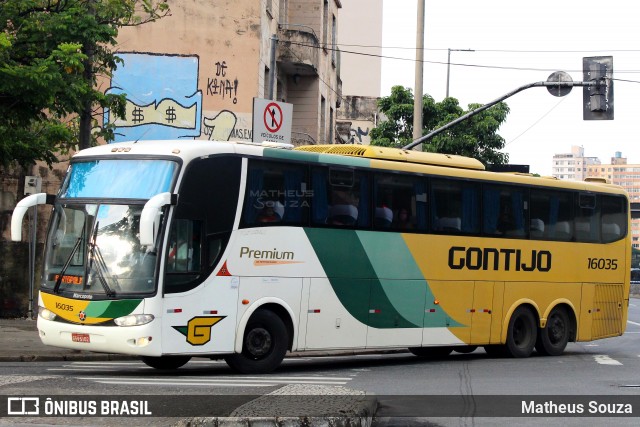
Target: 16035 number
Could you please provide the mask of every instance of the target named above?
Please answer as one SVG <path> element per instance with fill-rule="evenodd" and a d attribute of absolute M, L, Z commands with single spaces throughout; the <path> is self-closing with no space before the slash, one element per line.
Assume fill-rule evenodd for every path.
<path fill-rule="evenodd" d="M 588 258 L 588 269 L 611 270 L 616 270 L 618 266 L 617 259 L 595 258 Z"/>

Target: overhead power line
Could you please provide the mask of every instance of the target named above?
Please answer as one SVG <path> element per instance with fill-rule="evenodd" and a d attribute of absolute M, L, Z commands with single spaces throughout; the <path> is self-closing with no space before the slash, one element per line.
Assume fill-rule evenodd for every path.
<path fill-rule="evenodd" d="M 492 69 L 516 71 L 529 71 L 552 72 L 558 71 L 557 69 L 528 67 L 505 66 L 462 63 L 449 63 L 445 61 L 440 61 L 424 60 L 421 62 L 426 63 L 440 65 L 447 65 L 463 67 L 487 69 Z M 338 51 L 342 53 L 385 59 L 404 61 L 415 62 L 416 58 L 406 58 L 370 53 L 335 49 L 329 46 L 317 45 L 291 41 L 290 44 L 317 49 L 322 49 L 330 51 Z M 635 74 L 640 73 L 640 70 L 617 70 L 613 73 L 620 74 L 626 73 Z M 582 73 L 583 69 L 562 70 L 567 72 Z M 562 51 L 552 51 L 555 52 L 562 53 Z M 520 51 L 511 51 L 515 53 Z M 483 50 L 475 50 L 478 52 Z M 592 53 L 595 51 L 588 51 Z"/>

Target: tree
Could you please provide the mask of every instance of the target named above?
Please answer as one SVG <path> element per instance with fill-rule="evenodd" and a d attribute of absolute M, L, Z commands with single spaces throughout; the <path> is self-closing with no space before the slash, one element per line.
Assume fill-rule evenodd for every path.
<path fill-rule="evenodd" d="M 423 151 L 462 155 L 475 158 L 486 164 L 507 164 L 508 154 L 499 152 L 504 146 L 504 140 L 497 132 L 509 112 L 508 104 L 501 102 L 440 134 L 422 144 Z M 393 86 L 390 96 L 381 98 L 377 104 L 388 120 L 379 122 L 377 127 L 371 130 L 371 144 L 401 148 L 413 141 L 413 110 L 414 98 L 410 89 L 399 86 Z M 465 111 L 460 107 L 457 99 L 449 97 L 437 103 L 430 95 L 426 94 L 423 97 L 423 135 L 441 127 L 472 110 L 479 108 L 482 104 L 469 104 L 469 110 Z"/>
<path fill-rule="evenodd" d="M 97 114 L 107 107 L 117 118 L 124 118 L 126 95 L 106 95 L 95 88 L 98 76 L 109 76 L 121 61 L 111 48 L 115 46 L 119 27 L 140 25 L 168 16 L 169 10 L 166 0 L 0 0 L 0 162 L 4 167 L 15 161 L 25 168 L 40 159 L 50 166 L 57 160 L 57 155 L 76 148 L 86 148 L 94 144 L 101 137 L 108 141 L 113 139 L 113 126 L 103 124 Z"/>

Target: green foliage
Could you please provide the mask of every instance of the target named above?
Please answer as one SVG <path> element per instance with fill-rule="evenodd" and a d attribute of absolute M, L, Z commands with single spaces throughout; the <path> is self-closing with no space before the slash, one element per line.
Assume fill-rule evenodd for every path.
<path fill-rule="evenodd" d="M 508 164 L 508 154 L 499 152 L 504 146 L 504 139 L 497 133 L 500 126 L 505 120 L 509 110 L 506 103 L 502 102 L 456 125 L 422 144 L 423 151 L 462 155 L 475 158 L 486 164 Z M 382 121 L 370 133 L 373 145 L 386 146 L 400 148 L 412 142 L 413 138 L 413 95 L 410 89 L 399 86 L 393 86 L 390 96 L 381 98 L 377 104 L 388 120 Z M 426 93 L 423 97 L 423 135 L 441 127 L 467 113 L 480 107 L 480 104 L 469 104 L 467 112 L 459 106 L 457 99 L 449 97 L 439 103 Z"/>
<path fill-rule="evenodd" d="M 140 25 L 160 18 L 170 13 L 165 0 L 0 0 L 0 164 L 5 165 L 15 162 L 25 167 L 40 159 L 50 165 L 57 160 L 56 155 L 78 147 L 79 141 L 86 140 L 88 145 L 94 144 L 98 136 L 113 140 L 113 128 L 104 125 L 96 114 L 98 109 L 109 108 L 117 117 L 124 118 L 126 95 L 106 95 L 96 89 L 96 80 L 99 75 L 108 76 L 121 62 L 111 48 L 116 45 L 117 30 L 123 26 Z M 82 117 L 87 117 L 91 122 L 84 135 L 80 130 Z M 91 127 L 99 130 L 90 134 Z"/>

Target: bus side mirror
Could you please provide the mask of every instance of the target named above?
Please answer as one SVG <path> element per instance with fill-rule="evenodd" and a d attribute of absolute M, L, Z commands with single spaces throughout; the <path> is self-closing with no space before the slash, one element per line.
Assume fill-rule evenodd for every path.
<path fill-rule="evenodd" d="M 28 196 L 18 202 L 13 212 L 11 222 L 11 240 L 17 242 L 22 241 L 22 224 L 24 216 L 27 211 L 31 207 L 43 204 L 53 204 L 55 200 L 55 196 L 44 193 L 36 193 Z"/>
<path fill-rule="evenodd" d="M 163 207 L 167 205 L 177 205 L 177 196 L 168 192 L 164 192 L 156 195 L 147 201 L 142 211 L 140 219 L 140 244 L 143 246 L 154 246 L 160 221 L 161 212 Z"/>

